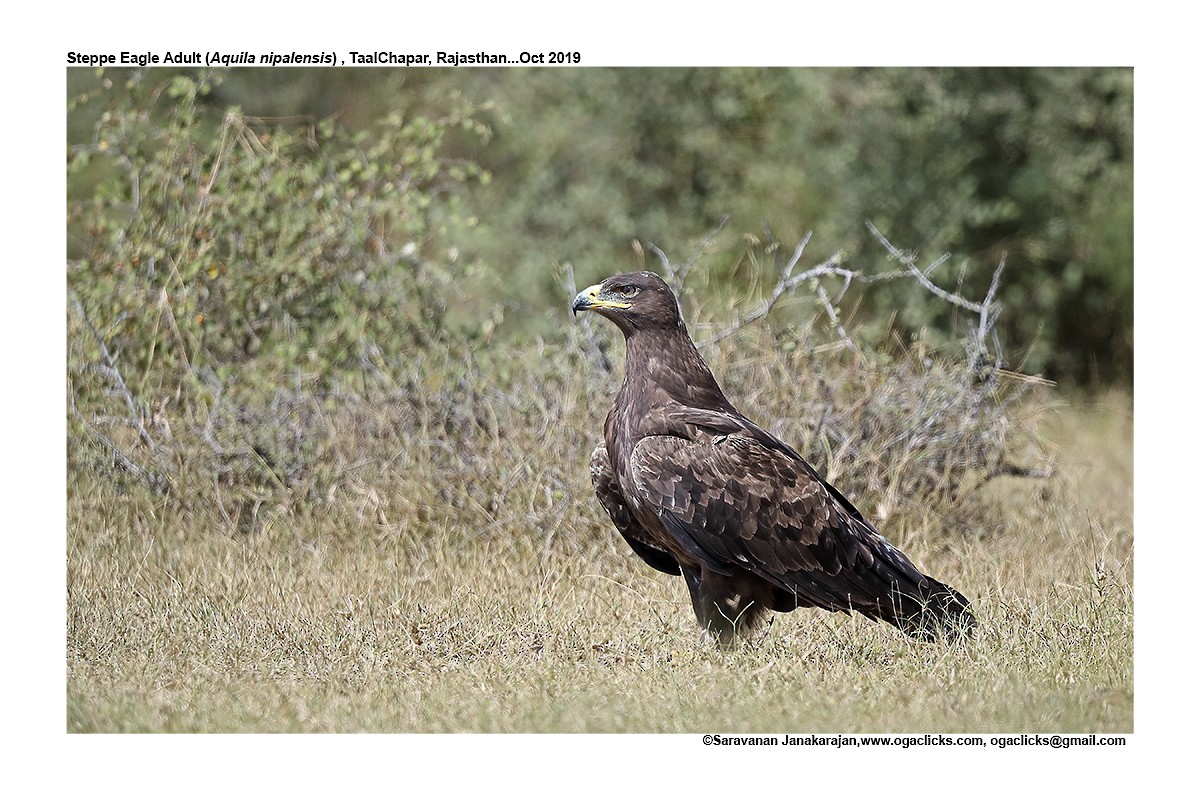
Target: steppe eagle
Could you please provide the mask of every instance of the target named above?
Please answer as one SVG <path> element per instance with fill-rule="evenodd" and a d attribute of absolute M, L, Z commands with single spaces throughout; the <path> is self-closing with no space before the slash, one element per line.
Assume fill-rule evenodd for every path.
<path fill-rule="evenodd" d="M 615 275 L 578 293 L 571 311 L 593 311 L 617 324 L 626 341 L 625 376 L 604 425 L 604 438 L 591 455 L 590 471 L 596 494 L 615 527 L 641 559 L 658 571 L 684 577 L 699 624 L 706 635 L 726 644 L 748 633 L 768 609 L 785 613 L 804 606 L 859 614 L 891 624 L 919 640 L 952 639 L 969 634 L 974 622 L 968 600 L 956 590 L 924 574 L 873 527 L 846 497 L 826 481 L 792 448 L 739 413 L 726 397 L 689 336 L 671 288 L 653 272 Z"/>

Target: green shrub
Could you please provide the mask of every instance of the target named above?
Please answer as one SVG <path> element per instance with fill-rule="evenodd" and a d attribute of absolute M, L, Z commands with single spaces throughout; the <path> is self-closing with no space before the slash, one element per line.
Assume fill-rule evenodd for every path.
<path fill-rule="evenodd" d="M 995 264 L 1006 251 L 1010 265 L 1001 300 L 1026 311 L 1002 323 L 1016 363 L 1058 379 L 1128 380 L 1132 373 L 1132 205 L 1133 81 L 1131 69 L 579 69 L 448 74 L 442 80 L 485 94 L 498 108 L 495 142 L 478 156 L 495 173 L 500 205 L 492 191 L 474 192 L 470 202 L 482 221 L 472 250 L 515 273 L 513 305 L 550 302 L 554 290 L 549 264 L 569 261 L 582 270 L 609 270 L 633 260 L 629 242 L 654 243 L 673 253 L 684 249 L 691 234 L 731 214 L 719 260 L 712 264 L 713 288 L 738 297 L 763 276 L 753 269 L 753 255 L 763 256 L 763 220 L 783 239 L 797 240 L 808 231 L 846 251 L 852 267 L 867 273 L 887 271 L 889 258 L 863 224 L 870 220 L 901 248 L 920 249 L 930 261 L 948 251 L 957 254 L 936 276 L 949 286 L 961 279 L 968 294 L 983 295 L 989 272 L 963 265 Z M 876 336 L 889 324 L 909 334 L 921 331 L 938 347 L 954 346 L 952 311 L 909 285 L 895 284 L 860 294 L 865 322 Z M 515 325 L 537 325 L 538 317 L 512 313 Z"/>
<path fill-rule="evenodd" d="M 443 140 L 451 128 L 488 135 L 461 100 L 438 118 L 390 113 L 366 129 L 351 133 L 332 119 L 256 119 L 235 108 L 217 109 L 202 102 L 221 74 L 168 74 L 152 72 L 101 73 L 99 86 L 72 103 L 79 110 L 82 98 L 104 105 L 91 142 L 70 149 L 68 211 L 73 257 L 68 264 L 68 285 L 115 353 L 133 391 L 177 393 L 203 373 L 250 382 L 264 376 L 268 385 L 298 371 L 320 386 L 356 367 L 375 346 L 397 353 L 428 345 L 444 334 L 444 304 L 439 285 L 461 268 L 446 233 L 460 224 L 458 192 L 469 182 L 489 179 L 475 164 L 442 155 Z M 96 357 L 94 342 L 73 328 L 75 352 Z"/>

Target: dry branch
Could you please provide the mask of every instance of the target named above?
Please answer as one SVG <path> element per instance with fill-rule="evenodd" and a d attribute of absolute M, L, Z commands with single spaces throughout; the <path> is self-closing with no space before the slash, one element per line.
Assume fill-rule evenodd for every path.
<path fill-rule="evenodd" d="M 863 400 L 871 409 L 868 416 L 877 420 L 890 419 L 888 435 L 878 442 L 884 454 L 898 463 L 921 460 L 924 472 L 951 486 L 958 479 L 949 477 L 969 466 L 982 472 L 986 480 L 1002 475 L 1045 477 L 1050 470 L 1009 464 L 1005 448 L 1011 406 L 1038 381 L 1004 370 L 996 322 L 1002 309 L 996 298 L 1007 258 L 1001 257 L 984 298 L 977 302 L 935 284 L 930 275 L 950 258 L 948 254 L 940 256 L 923 269 L 917 265 L 917 255 L 897 248 L 869 221 L 868 230 L 903 268 L 870 276 L 844 266 L 845 253 L 839 251 L 815 266 L 796 272 L 813 234 L 805 234 L 785 262 L 769 228 L 766 235 L 776 254 L 777 281 L 765 298 L 747 314 L 734 313 L 733 319 L 718 332 L 698 344 L 707 348 L 766 318 L 785 296 L 790 296 L 807 281 L 842 346 L 854 354 L 860 350 L 840 319 L 837 306 L 854 282 L 864 285 L 899 280 L 912 280 L 941 301 L 974 315 L 961 374 L 927 371 L 923 374 L 895 374 L 873 389 L 876 394 Z M 848 417 L 838 418 L 824 407 L 815 428 L 824 442 L 830 461 L 854 455 L 855 442 L 878 434 L 855 432 Z M 833 295 L 821 279 L 833 276 L 839 279 L 839 289 Z M 666 254 L 654 248 L 665 268 L 671 263 Z M 828 442 L 835 441 L 842 452 L 835 459 Z"/>

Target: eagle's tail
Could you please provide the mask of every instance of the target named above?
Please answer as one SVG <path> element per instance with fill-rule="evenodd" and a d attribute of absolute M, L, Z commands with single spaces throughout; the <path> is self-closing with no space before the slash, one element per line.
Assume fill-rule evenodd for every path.
<path fill-rule="evenodd" d="M 971 611 L 971 603 L 955 589 L 928 576 L 922 576 L 922 581 L 915 585 L 907 581 L 908 587 L 903 589 L 897 583 L 892 583 L 892 594 L 871 610 L 858 607 L 858 611 L 895 626 L 912 637 L 927 642 L 935 642 L 939 639 L 951 642 L 956 639 L 970 637 L 974 622 L 974 615 Z"/>
<path fill-rule="evenodd" d="M 932 641 L 939 639 L 954 640 L 971 636 L 975 621 L 969 602 L 962 594 L 953 588 L 927 576 L 922 576 L 920 583 L 915 586 L 915 590 L 905 591 L 894 584 L 889 607 L 886 601 L 880 611 L 880 619 L 895 626 L 907 634 L 921 640 Z"/>
<path fill-rule="evenodd" d="M 852 570 L 859 588 L 868 590 L 855 606 L 855 610 L 869 617 L 891 624 L 910 636 L 925 641 L 951 641 L 971 636 L 975 621 L 970 602 L 959 591 L 925 574 L 915 566 L 911 560 L 866 523 L 862 523 L 858 538 L 860 544 L 865 544 L 872 557 L 858 561 L 858 569 Z"/>

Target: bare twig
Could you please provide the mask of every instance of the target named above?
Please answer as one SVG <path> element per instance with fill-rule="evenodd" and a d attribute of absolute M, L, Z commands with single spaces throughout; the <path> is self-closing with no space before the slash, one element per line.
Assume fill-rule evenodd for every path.
<path fill-rule="evenodd" d="M 711 244 L 730 219 L 732 214 L 725 213 L 694 247 L 691 257 L 684 264 L 677 266 L 672 264 L 664 251 L 653 243 L 647 243 L 647 247 L 655 254 L 663 268 L 663 277 L 682 304 L 683 289 L 689 274 L 698 261 L 700 257 Z"/>
<path fill-rule="evenodd" d="M 84 430 L 104 447 L 122 468 L 139 480 L 142 480 L 155 487 L 159 482 L 153 478 L 148 470 L 137 463 L 109 438 L 89 423 L 72 402 L 71 409 L 74 416 L 78 419 Z"/>
<path fill-rule="evenodd" d="M 915 281 L 927 293 L 978 318 L 968 334 L 964 364 L 966 368 L 957 380 L 929 384 L 929 391 L 912 398 L 912 382 L 926 380 L 919 374 L 899 373 L 881 391 L 899 399 L 895 406 L 906 407 L 905 418 L 895 433 L 883 443 L 883 449 L 904 464 L 915 458 L 927 463 L 926 472 L 943 485 L 954 485 L 948 476 L 968 464 L 980 465 L 988 475 L 1046 476 L 1045 470 L 1011 465 L 1000 456 L 1008 425 L 1007 410 L 1012 400 L 1037 381 L 1003 369 L 997 319 L 1002 309 L 997 297 L 1007 258 L 1001 257 L 982 302 L 966 298 L 959 287 L 952 291 L 936 284 L 930 276 L 951 257 L 942 254 L 926 266 L 917 266 L 918 253 L 898 249 L 872 222 L 865 223 L 873 235 L 902 268 L 869 276 L 843 265 L 845 254 L 840 251 L 816 266 L 797 271 L 813 234 L 805 234 L 786 261 L 768 226 L 766 233 L 778 275 L 774 286 L 760 303 L 747 313 L 737 314 L 720 331 L 699 343 L 700 347 L 710 346 L 767 317 L 783 298 L 808 281 L 841 345 L 857 353 L 859 349 L 839 316 L 838 306 L 854 282 L 863 285 L 896 280 Z M 854 438 L 823 413 L 816 425 L 820 442 L 839 441 L 844 449 Z M 659 248 L 654 248 L 659 260 L 676 280 L 682 273 Z M 823 279 L 832 276 L 841 280 L 836 292 Z M 1001 392 L 1001 381 L 1016 391 Z M 933 458 L 920 454 L 928 452 L 940 454 Z M 836 459 L 827 452 L 831 467 Z"/>
<path fill-rule="evenodd" d="M 929 267 L 923 271 L 916 266 L 916 254 L 903 252 L 894 245 L 868 220 L 866 226 L 880 243 L 898 260 L 906 267 L 909 273 L 925 288 L 940 299 L 980 315 L 984 309 L 981 304 L 972 302 L 954 293 L 948 292 L 932 283 L 926 275 L 950 257 L 947 253 L 942 256 Z"/>
<path fill-rule="evenodd" d="M 700 347 L 708 347 L 734 335 L 743 328 L 766 317 L 784 296 L 792 294 L 803 282 L 810 281 L 828 319 L 844 346 L 854 352 L 858 349 L 839 317 L 837 307 L 854 281 L 866 284 L 908 278 L 916 280 L 925 290 L 941 300 L 978 316 L 969 350 L 967 373 L 975 380 L 994 381 L 998 371 L 1003 365 L 996 320 L 1002 308 L 995 299 L 1007 259 L 1003 255 L 993 275 L 989 288 L 982 302 L 975 302 L 935 284 L 929 276 L 950 258 L 944 253 L 923 269 L 917 266 L 917 253 L 903 251 L 886 238 L 872 222 L 866 221 L 867 228 L 886 250 L 901 263 L 903 269 L 869 276 L 844 267 L 845 252 L 839 251 L 822 263 L 797 274 L 796 269 L 812 236 L 811 231 L 805 234 L 787 261 L 783 263 L 769 225 L 766 232 L 769 243 L 775 247 L 778 278 L 769 295 L 748 314 L 736 314 L 724 329 L 698 343 Z M 716 236 L 728 219 L 727 214 L 705 238 L 691 260 L 681 267 L 674 266 L 665 252 L 653 244 L 648 245 L 661 262 L 666 278 L 678 297 L 683 296 L 683 283 L 702 250 Z M 834 298 L 819 279 L 827 276 L 836 276 L 842 279 L 840 290 Z"/>
<path fill-rule="evenodd" d="M 987 348 L 985 340 L 987 336 L 992 335 L 995 352 L 995 360 L 997 368 L 1002 364 L 999 340 L 994 329 L 995 325 L 995 319 L 1003 308 L 994 300 L 999 284 L 1000 278 L 1006 264 L 1007 253 L 1003 253 L 1001 257 L 981 307 L 974 352 L 971 358 L 971 371 L 978 371 Z"/>
<path fill-rule="evenodd" d="M 735 334 L 743 328 L 767 316 L 784 295 L 793 293 L 801 283 L 828 275 L 837 275 L 851 280 L 859 274 L 840 266 L 846 256 L 843 251 L 839 251 L 821 264 L 795 275 L 792 274 L 811 236 L 810 232 L 798 245 L 792 257 L 780 271 L 780 276 L 770 295 L 752 311 L 744 316 L 736 315 L 731 324 L 718 333 L 699 343 L 701 347 L 710 346 Z"/>
<path fill-rule="evenodd" d="M 823 284 L 816 280 L 813 280 L 817 294 L 824 308 L 832 326 L 836 329 L 844 345 L 853 352 L 858 349 L 840 321 L 836 305 L 844 296 L 856 274 L 847 271 L 843 276 L 843 285 L 836 299 L 831 299 Z M 812 236 L 811 230 L 804 236 L 788 262 L 784 264 L 779 256 L 780 250 L 769 224 L 765 224 L 765 230 L 768 242 L 775 254 L 776 266 L 781 280 L 788 280 Z"/>
<path fill-rule="evenodd" d="M 731 213 L 724 213 L 713 228 L 708 231 L 693 250 L 692 257 L 679 268 L 678 279 L 681 286 L 686 280 L 690 272 L 706 249 L 710 246 L 727 223 L 731 217 Z"/>
<path fill-rule="evenodd" d="M 1003 254 L 993 274 L 991 282 L 982 302 L 971 302 L 957 293 L 946 291 L 932 282 L 928 276 L 938 266 L 949 258 L 948 254 L 942 256 L 923 271 L 916 266 L 916 254 L 902 251 L 890 242 L 871 221 L 865 223 L 872 234 L 906 269 L 924 288 L 942 300 L 976 314 L 979 318 L 968 356 L 968 374 L 992 380 L 996 370 L 1003 366 L 999 336 L 996 330 L 996 322 L 1002 307 L 995 299 L 1006 263 L 1007 254 Z M 986 367 L 991 367 L 990 377 L 983 375 Z"/>
<path fill-rule="evenodd" d="M 153 454 L 158 447 L 142 422 L 138 404 L 123 378 L 117 365 L 103 338 L 92 323 L 78 296 L 70 292 L 74 306 L 99 347 L 105 363 L 100 372 L 110 379 L 119 391 L 129 410 L 129 423 L 137 432 L 139 436 L 150 449 Z"/>
<path fill-rule="evenodd" d="M 858 350 L 851 338 L 846 331 L 839 317 L 838 312 L 823 285 L 817 282 L 816 287 L 818 296 L 824 306 L 827 316 L 841 338 L 846 347 L 853 352 Z M 843 288 L 842 295 L 845 293 L 845 288 Z M 848 287 L 849 278 L 846 284 Z"/>

